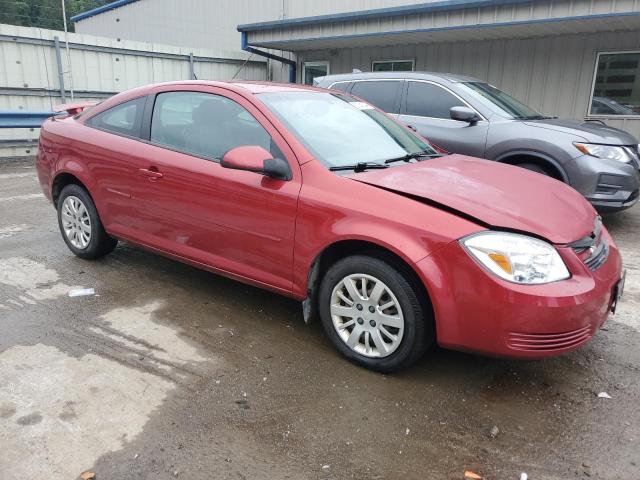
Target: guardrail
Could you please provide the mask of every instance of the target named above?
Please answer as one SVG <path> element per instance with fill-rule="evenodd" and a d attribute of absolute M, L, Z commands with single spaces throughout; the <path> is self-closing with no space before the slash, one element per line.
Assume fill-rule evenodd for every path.
<path fill-rule="evenodd" d="M 43 121 L 56 114 L 53 112 L 42 112 L 20 111 L 0 111 L 0 128 L 40 128 Z"/>

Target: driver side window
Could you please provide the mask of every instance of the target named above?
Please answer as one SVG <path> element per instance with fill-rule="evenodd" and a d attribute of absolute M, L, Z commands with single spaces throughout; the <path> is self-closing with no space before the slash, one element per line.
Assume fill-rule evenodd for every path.
<path fill-rule="evenodd" d="M 199 92 L 180 91 L 157 94 L 152 116 L 150 139 L 152 143 L 185 153 L 212 160 L 220 160 L 227 151 L 236 147 L 248 145 L 260 146 L 271 152 L 272 156 L 284 158 L 268 133 L 256 119 L 244 108 L 234 101 L 218 95 Z"/>

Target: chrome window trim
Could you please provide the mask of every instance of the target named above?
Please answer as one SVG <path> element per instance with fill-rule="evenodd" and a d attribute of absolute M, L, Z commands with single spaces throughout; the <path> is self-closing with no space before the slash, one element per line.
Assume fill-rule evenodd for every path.
<path fill-rule="evenodd" d="M 331 89 L 335 86 L 333 85 L 342 84 L 346 83 L 347 84 L 353 81 L 354 80 L 349 80 L 345 81 L 337 81 L 332 83 L 326 88 Z M 346 93 L 345 91 L 344 93 Z"/>

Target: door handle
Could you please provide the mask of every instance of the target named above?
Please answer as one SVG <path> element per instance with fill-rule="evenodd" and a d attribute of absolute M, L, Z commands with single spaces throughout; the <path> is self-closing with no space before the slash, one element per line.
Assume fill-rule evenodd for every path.
<path fill-rule="evenodd" d="M 139 174 L 143 176 L 148 178 L 150 181 L 154 181 L 158 179 L 163 178 L 163 174 L 155 167 L 150 167 L 149 169 L 141 168 L 138 171 Z"/>

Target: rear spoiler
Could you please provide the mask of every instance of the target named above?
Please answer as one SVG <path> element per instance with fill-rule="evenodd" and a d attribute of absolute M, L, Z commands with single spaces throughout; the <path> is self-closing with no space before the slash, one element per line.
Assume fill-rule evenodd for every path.
<path fill-rule="evenodd" d="M 75 115 L 82 112 L 85 109 L 96 105 L 100 102 L 96 101 L 87 101 L 81 102 L 69 103 L 58 105 L 53 108 L 53 111 L 57 113 L 67 112 L 70 115 Z"/>

